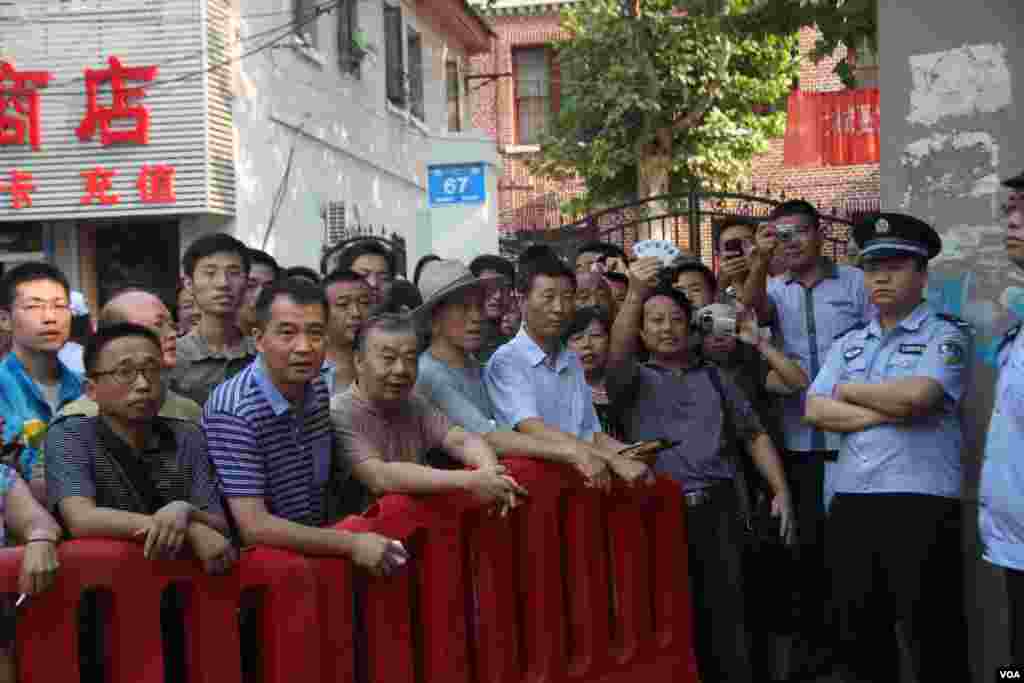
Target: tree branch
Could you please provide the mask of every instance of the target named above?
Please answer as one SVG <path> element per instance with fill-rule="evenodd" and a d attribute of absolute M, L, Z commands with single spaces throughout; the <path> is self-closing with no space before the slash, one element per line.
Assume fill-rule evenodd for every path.
<path fill-rule="evenodd" d="M 676 118 L 673 122 L 672 127 L 675 132 L 683 132 L 697 125 L 707 111 L 713 101 L 713 97 L 709 96 L 705 96 L 697 105 L 697 106 L 689 111 L 680 118 Z"/>

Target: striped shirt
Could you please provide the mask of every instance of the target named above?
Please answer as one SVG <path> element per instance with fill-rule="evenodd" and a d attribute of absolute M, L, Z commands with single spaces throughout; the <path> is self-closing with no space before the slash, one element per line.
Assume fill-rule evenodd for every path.
<path fill-rule="evenodd" d="M 316 526 L 323 523 L 325 490 L 329 475 L 333 439 L 329 416 L 329 397 L 326 385 L 319 377 L 307 386 L 303 408 L 300 415 L 274 385 L 259 357 L 253 363 L 215 389 L 206 404 L 203 417 L 210 453 L 221 478 L 226 497 L 262 497 L 270 513 L 294 522 Z"/>
<path fill-rule="evenodd" d="M 49 463 L 46 469 L 47 501 L 52 510 L 59 511 L 59 503 L 66 498 L 80 496 L 93 499 L 97 506 L 142 514 L 152 514 L 160 507 L 174 501 L 188 501 L 200 509 L 221 513 L 219 488 L 208 455 L 203 433 L 197 425 L 186 421 L 159 417 L 155 419 L 150 440 L 142 451 L 136 452 L 116 434 L 101 417 L 76 415 L 56 419 L 47 432 L 46 443 Z M 145 493 L 137 488 L 128 470 L 137 471 L 150 481 L 157 498 L 148 501 Z"/>

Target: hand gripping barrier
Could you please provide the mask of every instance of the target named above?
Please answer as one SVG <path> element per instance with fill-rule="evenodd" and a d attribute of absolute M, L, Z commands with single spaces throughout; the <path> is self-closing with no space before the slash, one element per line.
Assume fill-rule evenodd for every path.
<path fill-rule="evenodd" d="M 468 495 L 384 497 L 362 517 L 349 517 L 337 526 L 348 531 L 372 531 L 400 539 L 412 553 L 410 563 L 393 577 L 376 578 L 354 569 L 346 559 L 308 558 L 263 547 L 245 552 L 236 570 L 227 577 L 207 577 L 192 561 L 152 562 L 143 558 L 139 544 L 100 540 L 70 541 L 61 545 L 61 571 L 55 586 L 20 610 L 17 629 L 20 681 L 78 681 L 76 607 L 82 592 L 98 586 L 112 594 L 108 627 L 111 683 L 158 683 L 163 677 L 159 616 L 160 593 L 169 583 L 180 586 L 184 592 L 188 683 L 235 683 L 241 681 L 237 611 L 243 591 L 257 589 L 264 593 L 261 644 L 265 683 L 357 681 L 357 659 L 364 661 L 366 679 L 374 683 L 622 683 L 645 679 L 686 683 L 698 680 L 693 653 L 684 510 L 678 486 L 666 479 L 651 487 L 618 488 L 609 495 L 583 487 L 579 475 L 562 466 L 513 456 L 505 460 L 512 475 L 531 492 L 529 501 L 504 518 L 491 514 Z M 0 591 L 16 592 L 21 550 L 0 551 Z M 353 591 L 360 596 L 361 607 L 354 610 Z"/>

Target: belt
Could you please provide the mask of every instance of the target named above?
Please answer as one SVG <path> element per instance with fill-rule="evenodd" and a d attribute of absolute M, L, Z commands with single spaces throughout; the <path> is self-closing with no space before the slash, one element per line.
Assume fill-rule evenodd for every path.
<path fill-rule="evenodd" d="M 683 498 L 687 507 L 696 507 L 709 502 L 716 498 L 727 490 L 732 490 L 733 483 L 727 482 L 684 493 Z"/>

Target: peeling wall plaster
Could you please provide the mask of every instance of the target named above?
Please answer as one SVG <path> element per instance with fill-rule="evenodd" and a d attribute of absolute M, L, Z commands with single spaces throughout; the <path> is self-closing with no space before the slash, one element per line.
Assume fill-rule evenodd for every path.
<path fill-rule="evenodd" d="M 945 118 L 995 112 L 1012 105 L 1010 70 L 1006 58 L 1006 49 L 1001 43 L 974 45 L 909 57 L 913 86 L 910 95 L 910 109 L 907 122 L 930 126 Z"/>
<path fill-rule="evenodd" d="M 1016 319 L 1024 316 L 1024 299 L 1007 273 L 1015 272 L 1006 257 L 998 211 L 1001 165 L 1001 151 L 996 129 L 986 129 L 992 115 L 1012 106 L 1012 75 L 1003 43 L 973 45 L 909 57 L 912 86 L 909 93 L 909 114 L 906 119 L 912 128 L 925 127 L 930 132 L 905 144 L 897 162 L 906 176 L 898 207 L 932 222 L 943 237 L 944 251 L 932 264 L 929 281 L 929 300 L 951 313 L 971 321 L 978 331 L 976 351 L 981 360 L 992 364 L 1000 335 Z M 959 210 L 967 208 L 976 217 L 972 224 L 946 225 L 946 202 L 955 202 Z"/>

